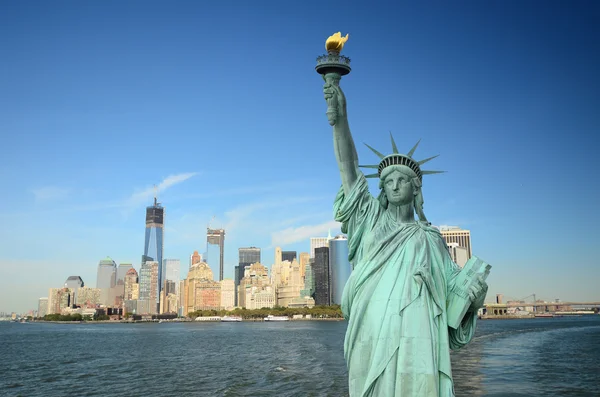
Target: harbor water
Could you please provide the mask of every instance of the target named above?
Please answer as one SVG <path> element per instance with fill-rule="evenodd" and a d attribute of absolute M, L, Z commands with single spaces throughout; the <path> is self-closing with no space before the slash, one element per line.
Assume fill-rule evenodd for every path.
<path fill-rule="evenodd" d="M 342 321 L 291 321 L 287 322 L 208 323 L 204 322 L 175 323 L 115 324 L 0 323 L 0 396 L 335 396 L 347 396 L 347 375 L 343 354 L 343 342 L 346 323 Z M 600 315 L 593 316 L 514 320 L 479 320 L 476 336 L 468 346 L 452 354 L 456 396 L 600 396 Z"/>

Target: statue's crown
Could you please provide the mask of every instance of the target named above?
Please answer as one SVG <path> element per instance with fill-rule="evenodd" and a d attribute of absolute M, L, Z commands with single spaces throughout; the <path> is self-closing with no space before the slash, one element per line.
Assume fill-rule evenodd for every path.
<path fill-rule="evenodd" d="M 421 170 L 420 166 L 437 157 L 438 155 L 422 160 L 418 161 L 412 158 L 413 155 L 420 142 L 420 139 L 407 154 L 400 154 L 398 150 L 392 135 L 390 134 L 393 153 L 386 156 L 381 153 L 372 147 L 366 144 L 365 145 L 377 155 L 382 161 L 377 165 L 359 165 L 359 167 L 377 169 L 377 173 L 366 175 L 364 176 L 368 178 L 380 178 L 383 171 L 386 167 L 393 165 L 401 165 L 406 166 L 413 170 L 420 180 L 422 181 L 422 175 L 442 173 L 446 171 L 431 171 Z"/>

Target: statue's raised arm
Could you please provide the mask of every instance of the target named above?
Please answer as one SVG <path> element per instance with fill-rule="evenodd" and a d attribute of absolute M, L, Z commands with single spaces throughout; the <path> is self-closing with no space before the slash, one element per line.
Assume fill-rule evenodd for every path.
<path fill-rule="evenodd" d="M 330 123 L 333 127 L 333 133 L 334 149 L 336 158 L 340 172 L 344 193 L 348 194 L 351 188 L 354 184 L 359 174 L 358 159 L 357 153 L 349 126 L 346 109 L 346 101 L 345 96 L 339 84 L 340 78 L 335 79 L 336 76 L 326 76 L 326 82 L 324 86 L 324 95 L 329 107 L 327 114 Z"/>
<path fill-rule="evenodd" d="M 340 54 L 344 44 L 348 39 L 348 34 L 343 38 L 339 32 L 328 38 L 325 45 L 328 53 L 317 58 L 316 70 L 325 79 L 324 94 L 328 106 L 327 113 L 329 124 L 333 126 L 334 140 L 334 149 L 340 172 L 344 191 L 347 195 L 356 181 L 359 174 L 358 158 L 355 146 L 350 130 L 347 116 L 345 96 L 339 84 L 342 76 L 350 73 L 350 59 Z"/>

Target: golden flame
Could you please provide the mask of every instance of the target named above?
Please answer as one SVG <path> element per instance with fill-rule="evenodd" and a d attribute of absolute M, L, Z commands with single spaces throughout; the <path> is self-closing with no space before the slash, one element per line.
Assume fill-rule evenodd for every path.
<path fill-rule="evenodd" d="M 345 37 L 341 37 L 341 32 L 337 32 L 329 37 L 326 41 L 325 46 L 327 51 L 330 51 L 341 52 L 343 48 L 346 41 L 348 40 L 349 36 L 347 33 Z"/>

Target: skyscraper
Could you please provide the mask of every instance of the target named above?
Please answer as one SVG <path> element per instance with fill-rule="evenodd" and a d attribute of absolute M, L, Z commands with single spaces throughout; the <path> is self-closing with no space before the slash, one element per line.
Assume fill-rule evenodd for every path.
<path fill-rule="evenodd" d="M 46 297 L 41 297 L 43 298 L 39 298 L 38 305 L 38 310 L 37 317 L 43 317 L 47 314 L 48 310 L 48 298 Z"/>
<path fill-rule="evenodd" d="M 111 289 L 115 286 L 116 280 L 116 272 L 117 266 L 114 260 L 109 257 L 105 259 L 100 261 L 98 266 L 97 275 L 97 284 L 96 288 L 99 288 L 101 291 L 101 296 L 100 300 L 102 305 L 110 306 L 114 305 L 114 301 L 111 301 Z"/>
<path fill-rule="evenodd" d="M 314 297 L 316 305 L 331 305 L 330 277 L 329 258 L 329 247 L 319 247 L 315 249 L 315 257 L 313 266 L 315 290 Z"/>
<path fill-rule="evenodd" d="M 159 273 L 159 267 L 157 261 L 148 261 L 141 265 L 139 276 L 139 288 L 138 311 L 139 314 L 154 314 L 158 312 L 158 307 L 160 296 L 159 287 L 158 283 L 160 278 Z"/>
<path fill-rule="evenodd" d="M 235 306 L 239 306 L 238 297 L 238 289 L 240 282 L 244 277 L 245 267 L 250 265 L 254 263 L 261 263 L 261 249 L 257 247 L 243 247 L 238 249 L 238 253 L 239 257 L 238 264 L 234 270 L 234 289 L 235 287 L 234 302 Z"/>
<path fill-rule="evenodd" d="M 120 263 L 117 269 L 116 278 L 116 285 L 123 284 L 124 284 L 125 275 L 126 275 L 129 270 L 133 268 L 133 265 L 130 263 Z"/>
<path fill-rule="evenodd" d="M 238 263 L 243 263 L 249 265 L 253 263 L 257 263 L 261 262 L 261 249 L 256 247 L 244 247 L 238 249 L 239 259 Z"/>
<path fill-rule="evenodd" d="M 282 261 L 287 261 L 291 262 L 295 259 L 297 258 L 297 252 L 295 251 L 282 251 L 281 253 L 282 257 Z"/>
<path fill-rule="evenodd" d="M 84 287 L 84 283 L 80 276 L 72 276 L 68 277 L 64 284 L 64 287 L 67 288 L 71 289 L 73 291 L 73 295 L 72 304 L 74 305 L 77 301 L 77 292 L 79 288 Z"/>
<path fill-rule="evenodd" d="M 328 237 L 311 237 L 310 240 L 310 257 L 311 259 L 315 258 L 315 249 L 321 247 L 328 247 L 329 241 L 331 238 L 330 234 Z"/>
<path fill-rule="evenodd" d="M 163 272 L 162 268 L 164 239 L 164 209 L 158 201 L 155 193 L 154 200 L 154 205 L 146 208 L 146 223 L 145 236 L 144 257 L 141 264 L 143 264 L 148 261 L 153 261 L 158 263 L 158 272 L 159 278 L 158 282 L 159 288 L 159 294 L 162 287 L 162 276 Z"/>
<path fill-rule="evenodd" d="M 178 289 L 180 278 L 180 259 L 163 259 L 163 277 L 162 275 L 163 283 L 163 289 L 166 284 L 167 280 L 168 281 L 175 283 L 175 291 L 172 293 L 178 293 Z M 164 293 L 167 295 L 172 291 L 168 291 Z"/>
<path fill-rule="evenodd" d="M 467 252 L 467 260 L 471 258 L 472 254 L 471 241 L 470 231 L 461 228 L 456 226 L 449 226 L 443 225 L 439 227 L 441 234 L 445 241 L 447 246 L 450 246 L 450 243 L 457 243 L 458 247 L 462 247 L 466 248 Z"/>
<path fill-rule="evenodd" d="M 329 266 L 331 278 L 330 280 L 331 292 L 331 303 L 341 305 L 342 297 L 343 290 L 352 270 L 350 262 L 348 260 L 348 241 L 346 236 L 342 235 L 338 235 L 333 239 L 329 241 Z"/>
<path fill-rule="evenodd" d="M 219 276 L 219 281 L 223 280 L 224 266 L 224 247 L 225 229 L 213 229 L 207 228 L 207 257 L 208 255 L 207 262 L 215 274 L 217 269 Z M 214 245 L 219 247 L 218 251 L 216 251 Z"/>

